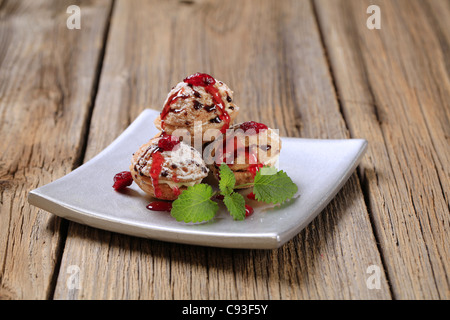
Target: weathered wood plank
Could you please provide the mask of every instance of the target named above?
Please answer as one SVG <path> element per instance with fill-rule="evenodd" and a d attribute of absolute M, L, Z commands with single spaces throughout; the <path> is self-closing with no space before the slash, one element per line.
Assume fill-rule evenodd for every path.
<path fill-rule="evenodd" d="M 310 1 L 223 1 L 164 2 L 150 1 L 116 1 L 98 95 L 91 124 L 86 160 L 94 156 L 119 135 L 144 108 L 160 109 L 169 89 L 187 75 L 198 71 L 207 72 L 224 81 L 235 91 L 235 101 L 241 108 L 240 119 L 255 119 L 279 129 L 282 135 L 324 138 L 346 138 L 348 134 L 338 105 Z M 353 175 L 338 196 L 304 232 L 278 250 L 235 250 L 188 246 L 135 238 L 97 230 L 74 223 L 70 224 L 54 298 L 59 299 L 87 299 L 96 298 L 119 299 L 218 299 L 391 298 L 357 176 Z M 381 290 L 369 290 L 366 285 L 367 269 L 371 265 L 378 265 L 381 271 Z M 80 266 L 80 288 L 69 290 L 66 285 L 69 275 L 65 272 L 70 265 Z"/>
<path fill-rule="evenodd" d="M 70 30 L 66 28 L 67 8 L 74 1 L 0 1 L 0 137 L 0 249 L 0 299 L 47 299 L 53 290 L 55 265 L 61 253 L 61 241 L 65 236 L 65 232 L 61 232 L 61 220 L 46 212 L 30 206 L 27 201 L 28 191 L 62 176 L 72 170 L 78 160 L 84 143 L 84 136 L 92 98 L 92 91 L 96 77 L 96 72 L 110 0 L 76 2 L 83 7 L 81 30 Z"/>
<path fill-rule="evenodd" d="M 450 299 L 450 244 L 449 185 L 450 151 L 449 147 L 450 127 L 449 123 L 450 113 L 449 51 L 450 41 L 450 3 L 446 1 L 376 1 L 381 10 L 382 21 L 380 30 L 368 30 L 365 23 L 368 16 L 365 12 L 371 1 L 335 1 L 317 0 L 316 5 L 320 23 L 337 85 L 339 97 L 351 134 L 368 138 L 370 147 L 362 166 L 366 191 L 381 250 L 395 298 L 404 299 Z"/>

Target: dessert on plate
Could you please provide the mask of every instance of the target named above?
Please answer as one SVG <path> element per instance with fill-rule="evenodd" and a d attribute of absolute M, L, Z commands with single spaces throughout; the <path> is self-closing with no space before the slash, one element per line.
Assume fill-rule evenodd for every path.
<path fill-rule="evenodd" d="M 158 129 L 168 134 L 173 134 L 177 130 L 189 134 L 191 138 L 191 143 L 194 143 L 194 134 L 201 134 L 202 144 L 214 140 L 216 135 L 203 135 L 209 129 L 213 129 L 220 134 L 225 132 L 233 123 L 238 113 L 239 109 L 233 102 L 233 91 L 224 83 L 207 74 L 201 73 L 195 73 L 176 85 L 169 93 L 159 117 L 155 120 L 155 124 Z"/>
<path fill-rule="evenodd" d="M 285 172 L 276 170 L 281 148 L 281 140 L 277 130 L 269 128 L 267 125 L 253 121 L 233 124 L 239 109 L 233 102 L 233 93 L 226 84 L 204 73 L 195 73 L 176 85 L 168 95 L 160 114 L 154 122 L 159 132 L 133 154 L 129 171 L 120 172 L 114 176 L 114 189 L 119 192 L 135 182 L 144 192 L 158 200 L 151 201 L 145 208 L 160 212 L 167 211 L 178 221 L 193 223 L 208 221 L 214 218 L 220 206 L 214 201 L 221 200 L 233 219 L 241 221 L 253 213 L 253 208 L 245 203 L 245 198 L 236 189 L 253 188 L 253 192 L 247 194 L 247 199 L 275 204 L 282 203 L 293 196 L 299 190 Z M 218 189 L 201 182 L 211 172 L 219 182 Z"/>
<path fill-rule="evenodd" d="M 236 179 L 236 186 L 245 185 L 239 188 L 244 188 L 251 187 L 257 172 L 264 166 L 274 167 L 278 160 L 281 148 L 281 140 L 277 132 L 264 124 L 251 121 L 233 125 L 228 132 L 207 146 L 204 153 L 206 162 L 210 165 L 210 168 L 216 178 L 220 181 L 219 168 L 222 163 L 226 163 L 233 172 Z"/>
<path fill-rule="evenodd" d="M 190 186 L 200 183 L 207 176 L 209 171 L 199 152 L 192 147 L 180 141 L 177 137 L 165 133 L 152 139 L 140 147 L 133 155 L 130 170 L 133 179 L 144 192 L 156 198 L 164 200 L 174 200 L 186 189 Z"/>

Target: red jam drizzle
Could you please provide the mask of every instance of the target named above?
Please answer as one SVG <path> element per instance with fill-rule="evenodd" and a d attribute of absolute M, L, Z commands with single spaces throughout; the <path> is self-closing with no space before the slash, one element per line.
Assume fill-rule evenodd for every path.
<path fill-rule="evenodd" d="M 165 130 L 164 129 L 165 124 L 164 120 L 169 112 L 171 112 L 171 105 L 181 98 L 184 99 L 190 96 L 187 95 L 182 93 L 182 89 L 180 89 L 180 90 L 171 95 L 167 100 L 167 102 L 164 106 L 162 111 L 160 115 L 161 121 L 161 129 Z"/>
<path fill-rule="evenodd" d="M 252 200 L 256 200 L 256 197 L 254 193 L 252 192 L 248 194 L 247 197 L 248 199 Z"/>
<path fill-rule="evenodd" d="M 172 202 L 157 201 L 153 201 L 146 206 L 147 209 L 154 211 L 165 211 L 170 212 L 172 208 Z"/>
<path fill-rule="evenodd" d="M 249 167 L 249 171 L 252 175 L 254 179 L 256 175 L 259 170 L 259 169 L 263 167 L 263 164 L 251 164 Z"/>
<path fill-rule="evenodd" d="M 217 194 L 215 198 L 219 200 L 222 200 L 223 201 L 225 197 L 223 195 L 219 194 L 218 195 Z"/>
<path fill-rule="evenodd" d="M 162 196 L 162 192 L 159 186 L 159 177 L 162 169 L 162 165 L 164 162 L 164 158 L 161 153 L 160 151 L 157 151 L 153 153 L 152 158 L 153 158 L 151 167 L 150 172 L 150 176 L 152 179 L 152 183 L 156 197 L 159 198 Z"/>
<path fill-rule="evenodd" d="M 175 196 L 178 197 L 181 193 L 181 191 L 176 185 L 172 190 Z"/>
<path fill-rule="evenodd" d="M 247 217 L 253 214 L 254 213 L 254 209 L 250 206 L 246 204 L 245 207 L 245 217 Z"/>
<path fill-rule="evenodd" d="M 250 131 L 248 130 L 253 130 L 255 134 L 257 134 L 261 131 L 267 130 L 268 128 L 265 124 L 261 123 L 258 123 L 254 121 L 249 121 L 245 122 L 240 125 L 240 129 L 241 129 L 245 132 Z"/>
<path fill-rule="evenodd" d="M 169 135 L 165 133 L 163 133 L 159 141 L 158 142 L 158 148 L 162 150 L 163 151 L 172 151 L 176 145 L 178 145 L 180 142 L 181 141 L 177 138 L 179 137 Z"/>
<path fill-rule="evenodd" d="M 228 139 L 223 141 L 222 153 L 218 153 L 216 160 L 216 164 L 220 165 L 224 161 L 227 165 L 234 164 L 234 160 L 237 158 L 239 153 L 243 151 L 245 152 L 245 162 L 249 164 L 248 171 L 252 174 L 253 178 L 257 175 L 256 174 L 263 165 L 262 163 L 258 163 L 258 159 L 256 153 L 250 151 L 250 148 L 245 146 L 241 143 L 237 137 L 234 137 L 234 139 Z M 227 155 L 231 150 L 233 151 L 233 155 Z"/>
<path fill-rule="evenodd" d="M 213 105 L 204 108 L 209 112 L 215 111 L 217 107 L 220 111 L 220 115 L 212 120 L 216 123 L 224 122 L 221 131 L 224 134 L 229 127 L 230 122 L 230 118 L 228 113 L 225 108 L 225 104 L 221 97 L 218 89 L 213 85 L 216 83 L 215 79 L 211 76 L 207 74 L 201 73 L 196 73 L 189 76 L 183 80 L 186 83 L 191 86 L 199 86 L 204 87 L 206 92 L 212 95 Z M 166 103 L 160 115 L 161 121 L 161 129 L 164 130 L 165 124 L 165 119 L 168 113 L 171 112 L 171 105 L 180 98 L 184 99 L 190 96 L 182 93 L 183 88 L 173 94 L 168 98 Z M 194 90 L 194 96 L 198 97 L 200 94 Z M 195 104 L 193 108 L 200 108 L 200 104 Z"/>
<path fill-rule="evenodd" d="M 230 117 L 227 111 L 225 110 L 225 106 L 222 99 L 221 98 L 218 89 L 212 86 L 210 86 L 205 88 L 207 92 L 211 94 L 213 97 L 213 102 L 214 102 L 216 106 L 218 106 L 221 112 L 218 117 L 224 123 L 221 129 L 221 133 L 225 133 L 226 131 L 229 127 L 230 121 Z M 215 123 L 218 120 L 214 120 Z"/>
<path fill-rule="evenodd" d="M 201 86 L 205 87 L 216 84 L 215 83 L 215 79 L 211 76 L 207 74 L 203 73 L 196 73 L 189 76 L 183 80 L 186 83 L 190 84 L 194 86 Z"/>
<path fill-rule="evenodd" d="M 247 147 L 245 151 L 246 152 L 245 157 L 246 155 L 246 160 L 250 163 L 248 171 L 252 174 L 253 178 L 254 178 L 261 167 L 263 167 L 263 164 L 259 163 L 258 162 L 257 155 L 254 153 L 250 153 L 248 147 Z"/>
<path fill-rule="evenodd" d="M 152 180 L 152 184 L 154 189 L 155 195 L 158 198 L 162 196 L 162 192 L 159 186 L 159 179 L 162 170 L 162 166 L 164 162 L 164 158 L 161 153 L 165 151 L 172 151 L 177 144 L 181 143 L 177 137 L 165 134 L 163 134 L 159 140 L 157 147 L 151 146 L 142 154 L 140 158 L 137 162 L 139 164 L 139 168 L 135 164 L 135 170 L 139 172 L 142 176 L 142 169 L 148 162 L 148 160 L 143 161 L 147 153 L 151 150 L 150 156 L 148 156 L 152 158 L 152 164 L 150 170 L 150 176 Z M 180 191 L 176 186 L 173 190 L 176 195 L 180 195 Z M 178 181 L 175 175 L 174 180 Z"/>

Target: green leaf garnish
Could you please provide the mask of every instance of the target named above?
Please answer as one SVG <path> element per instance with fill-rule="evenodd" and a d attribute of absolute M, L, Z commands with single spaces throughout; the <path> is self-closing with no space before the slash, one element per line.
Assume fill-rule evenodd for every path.
<path fill-rule="evenodd" d="M 190 187 L 181 193 L 181 195 L 173 202 L 172 207 L 171 214 L 177 221 L 192 222 L 199 222 L 211 220 L 214 217 L 218 210 L 218 204 L 210 199 L 214 194 L 211 186 L 204 184 L 198 184 Z"/>
<path fill-rule="evenodd" d="M 241 194 L 234 192 L 229 195 L 225 195 L 223 202 L 235 220 L 244 220 L 245 218 L 245 200 L 244 198 Z"/>
<path fill-rule="evenodd" d="M 204 184 L 198 184 L 188 188 L 173 202 L 172 207 L 171 214 L 177 221 L 192 222 L 198 222 L 207 221 L 213 219 L 218 210 L 218 204 L 210 199 L 219 193 L 224 196 L 223 201 L 231 216 L 236 220 L 245 220 L 245 200 L 242 195 L 234 191 L 235 188 L 242 187 L 246 187 L 252 185 L 251 183 L 235 186 L 236 180 L 233 172 L 226 164 L 222 163 L 219 169 L 220 178 L 219 185 L 220 191 L 213 192 L 211 186 Z M 297 185 L 289 178 L 285 172 L 279 171 L 275 168 L 266 166 L 261 168 L 256 174 L 253 185 L 253 190 L 256 200 L 268 203 L 276 204 L 281 203 L 294 196 L 298 189 Z"/>
<path fill-rule="evenodd" d="M 286 173 L 282 170 L 272 174 L 267 174 L 272 172 L 264 170 L 263 171 L 264 167 L 256 173 L 254 182 L 253 191 L 255 195 L 256 200 L 274 204 L 281 203 L 293 197 L 298 190 L 297 186 Z"/>
<path fill-rule="evenodd" d="M 222 195 L 227 196 L 225 195 L 230 195 L 233 191 L 235 186 L 236 180 L 234 174 L 227 164 L 223 163 L 220 165 L 219 174 L 220 174 L 219 187 L 220 190 Z"/>

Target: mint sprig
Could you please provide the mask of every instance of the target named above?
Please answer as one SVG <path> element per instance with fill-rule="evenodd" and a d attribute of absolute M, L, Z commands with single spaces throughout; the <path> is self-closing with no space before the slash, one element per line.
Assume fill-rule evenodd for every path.
<path fill-rule="evenodd" d="M 241 194 L 234 192 L 236 180 L 234 174 L 227 164 L 221 163 L 219 170 L 220 178 L 219 185 L 220 193 L 224 198 L 224 203 L 231 215 L 236 220 L 245 220 L 245 199 Z"/>
<path fill-rule="evenodd" d="M 219 183 L 219 187 L 220 191 L 223 196 L 230 195 L 233 191 L 235 187 L 236 180 L 233 172 L 232 171 L 229 167 L 229 166 L 224 163 L 223 162 L 220 166 L 219 171 L 220 178 Z"/>
<path fill-rule="evenodd" d="M 178 221 L 183 221 L 187 223 L 192 222 L 199 222 L 211 220 L 214 217 L 218 210 L 218 204 L 211 200 L 213 193 L 211 186 L 204 184 L 198 184 L 188 188 L 187 190 L 183 191 L 179 197 L 172 204 L 171 215 Z"/>
<path fill-rule="evenodd" d="M 264 169 L 268 168 L 270 167 L 262 167 L 258 172 L 255 177 L 253 189 L 253 192 L 255 195 L 256 200 L 274 204 L 282 203 L 288 199 L 292 198 L 296 194 L 298 190 L 297 186 L 286 173 L 282 170 L 272 174 Z M 267 170 L 273 170 L 271 168 Z"/>
<path fill-rule="evenodd" d="M 244 220 L 245 218 L 245 200 L 244 198 L 241 194 L 234 192 L 229 195 L 225 196 L 223 201 L 225 205 L 229 211 L 231 216 L 236 220 Z"/>
<path fill-rule="evenodd" d="M 219 191 L 213 192 L 211 186 L 204 184 L 193 185 L 186 190 L 173 202 L 172 207 L 171 214 L 177 221 L 192 222 L 198 222 L 207 221 L 213 219 L 218 210 L 218 204 L 214 201 L 210 199 L 219 194 L 223 196 L 223 201 L 231 216 L 236 220 L 245 220 L 245 198 L 239 193 L 233 191 L 237 188 L 250 186 L 252 184 L 236 185 L 236 180 L 233 172 L 226 164 L 222 163 L 219 169 L 220 180 L 219 183 Z M 298 192 L 298 187 L 284 171 L 277 171 L 276 168 L 267 166 L 260 169 L 256 174 L 253 185 L 253 190 L 256 200 L 268 203 L 277 204 L 281 203 L 293 197 Z"/>

